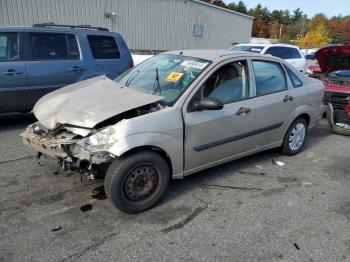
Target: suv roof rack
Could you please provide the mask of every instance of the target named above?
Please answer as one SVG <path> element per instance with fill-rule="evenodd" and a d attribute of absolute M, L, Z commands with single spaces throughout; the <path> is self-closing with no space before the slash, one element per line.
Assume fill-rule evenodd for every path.
<path fill-rule="evenodd" d="M 67 25 L 51 23 L 43 23 L 39 24 L 33 24 L 32 27 L 41 27 L 58 28 L 65 28 L 82 29 L 94 30 L 103 31 L 109 31 L 109 29 L 102 27 L 95 27 L 88 25 Z"/>

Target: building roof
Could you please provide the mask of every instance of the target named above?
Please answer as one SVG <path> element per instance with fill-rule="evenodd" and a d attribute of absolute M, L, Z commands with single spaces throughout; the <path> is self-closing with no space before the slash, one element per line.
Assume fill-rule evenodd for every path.
<path fill-rule="evenodd" d="M 256 19 L 252 16 L 250 16 L 233 10 L 225 8 L 215 5 L 199 0 L 189 0 L 191 1 L 195 3 L 196 3 L 208 6 L 209 7 L 218 9 L 224 11 L 228 12 L 241 16 L 248 18 L 254 20 L 252 19 Z"/>

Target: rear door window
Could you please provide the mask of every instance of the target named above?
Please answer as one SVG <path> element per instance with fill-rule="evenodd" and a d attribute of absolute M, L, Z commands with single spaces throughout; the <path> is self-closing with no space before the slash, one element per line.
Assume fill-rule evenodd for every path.
<path fill-rule="evenodd" d="M 116 42 L 115 38 L 110 36 L 104 36 L 90 35 L 87 37 L 92 53 L 94 59 L 119 59 L 120 57 L 120 52 Z"/>
<path fill-rule="evenodd" d="M 0 36 L 0 62 L 14 62 L 19 61 L 19 47 L 18 34 L 16 33 L 1 33 Z"/>
<path fill-rule="evenodd" d="M 258 96 L 283 91 L 287 89 L 286 80 L 284 71 L 279 63 L 267 61 L 262 61 L 254 60 L 252 62 L 255 76 L 256 88 L 256 95 Z"/>
<path fill-rule="evenodd" d="M 29 33 L 30 48 L 31 47 L 32 60 L 75 60 L 80 58 L 79 50 L 78 46 L 77 41 L 74 35 L 61 34 L 51 33 Z"/>

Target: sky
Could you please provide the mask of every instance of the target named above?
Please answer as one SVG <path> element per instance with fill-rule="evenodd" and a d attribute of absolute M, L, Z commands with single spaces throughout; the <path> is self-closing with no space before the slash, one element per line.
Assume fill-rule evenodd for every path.
<path fill-rule="evenodd" d="M 341 14 L 342 15 L 350 15 L 350 0 L 243 0 L 246 5 L 247 5 L 248 9 L 255 7 L 259 2 L 262 6 L 266 6 L 270 10 L 278 9 L 276 10 L 285 9 L 289 9 L 291 12 L 299 7 L 300 7 L 303 12 L 307 14 L 309 18 L 318 13 L 322 13 L 326 14 L 326 16 L 330 17 Z M 233 2 L 238 3 L 240 0 L 223 0 L 227 4 Z"/>

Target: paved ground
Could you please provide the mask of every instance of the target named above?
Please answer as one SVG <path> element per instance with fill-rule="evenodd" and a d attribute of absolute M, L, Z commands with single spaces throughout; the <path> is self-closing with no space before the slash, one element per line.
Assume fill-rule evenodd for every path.
<path fill-rule="evenodd" d="M 126 215 L 115 209 L 104 197 L 99 184 L 82 185 L 79 174 L 54 175 L 55 164 L 45 160 L 39 167 L 34 160 L 34 152 L 22 146 L 17 134 L 34 119 L 27 116 L 0 117 L 0 261 L 269 261 L 350 261 L 350 138 L 331 133 L 325 121 L 311 131 L 305 151 L 294 157 L 286 157 L 273 150 L 214 168 L 173 183 L 166 198 L 154 209 L 138 215 Z M 82 212 L 80 206 L 91 203 L 92 210 Z M 273 164 L 272 159 L 285 162 L 285 166 L 281 167 Z"/>

